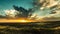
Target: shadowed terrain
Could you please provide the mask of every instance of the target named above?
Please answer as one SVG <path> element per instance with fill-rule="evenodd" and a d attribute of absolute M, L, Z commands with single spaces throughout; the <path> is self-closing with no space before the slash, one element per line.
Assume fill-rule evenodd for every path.
<path fill-rule="evenodd" d="M 35 22 L 28 23 L 22 24 L 24 23 L 0 23 L 0 34 L 60 34 L 60 21 L 54 21 L 56 22 L 51 21 L 53 22 L 40 22 L 42 23 L 38 22 L 34 23 Z"/>

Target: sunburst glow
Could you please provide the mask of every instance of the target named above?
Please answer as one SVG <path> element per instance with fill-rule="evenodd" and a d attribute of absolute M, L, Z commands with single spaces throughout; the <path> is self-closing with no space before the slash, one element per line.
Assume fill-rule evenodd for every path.
<path fill-rule="evenodd" d="M 12 23 L 10 22 L 14 23 L 18 22 L 19 23 L 26 23 L 33 22 L 37 22 L 35 20 L 25 19 L 8 19 L 10 20 L 6 19 L 2 19 L 0 22 L 2 23 L 3 22 L 9 23 L 8 22 Z"/>
<path fill-rule="evenodd" d="M 30 22 L 32 21 L 26 20 L 21 20 L 18 22 Z"/>

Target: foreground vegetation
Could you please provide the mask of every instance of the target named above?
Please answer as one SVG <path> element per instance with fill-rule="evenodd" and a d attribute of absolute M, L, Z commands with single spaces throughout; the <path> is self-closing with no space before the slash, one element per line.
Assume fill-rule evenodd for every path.
<path fill-rule="evenodd" d="M 3 23 L 5 24 L 1 23 L 0 24 L 0 34 L 60 34 L 60 21 L 53 21 L 55 22 L 50 22 L 38 23 L 39 22 L 35 23 L 31 23 L 33 22 L 24 24 L 20 23 L 14 23 L 16 24 L 8 23 Z"/>

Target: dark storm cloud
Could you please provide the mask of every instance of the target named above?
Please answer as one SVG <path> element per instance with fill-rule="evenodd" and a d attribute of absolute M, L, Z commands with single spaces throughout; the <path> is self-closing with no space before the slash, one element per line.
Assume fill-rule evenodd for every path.
<path fill-rule="evenodd" d="M 21 12 L 23 13 L 18 15 L 18 16 L 23 17 L 28 17 L 30 13 L 31 16 L 32 11 L 33 13 L 32 9 L 27 10 L 27 9 L 22 8 L 24 7 L 20 7 L 13 5 L 13 8 L 19 12 L 20 14 Z"/>

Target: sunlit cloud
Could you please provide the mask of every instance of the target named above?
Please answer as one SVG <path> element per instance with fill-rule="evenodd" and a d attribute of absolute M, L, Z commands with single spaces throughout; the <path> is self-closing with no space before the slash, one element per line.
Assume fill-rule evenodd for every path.
<path fill-rule="evenodd" d="M 6 16 L 10 17 L 14 17 L 12 18 L 16 17 L 17 14 L 19 14 L 19 12 L 15 10 L 4 10 L 6 15 Z"/>

